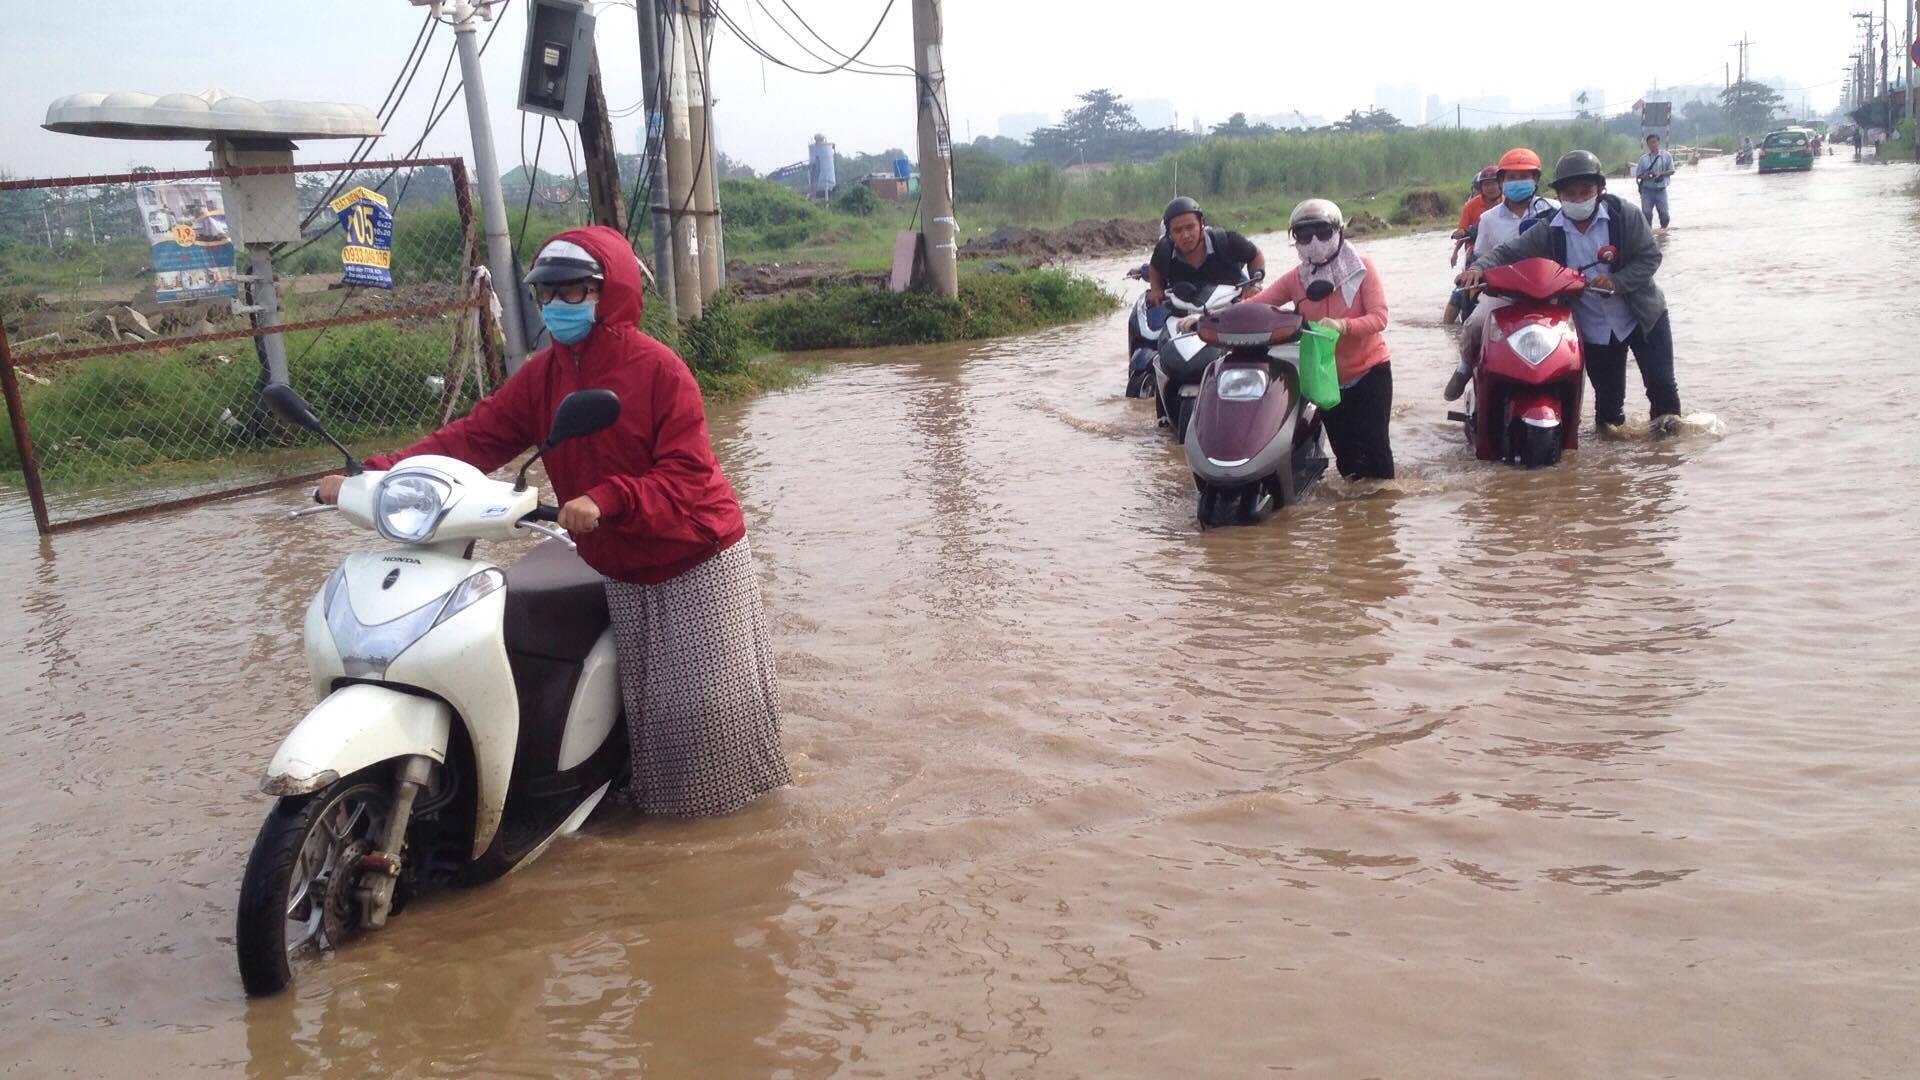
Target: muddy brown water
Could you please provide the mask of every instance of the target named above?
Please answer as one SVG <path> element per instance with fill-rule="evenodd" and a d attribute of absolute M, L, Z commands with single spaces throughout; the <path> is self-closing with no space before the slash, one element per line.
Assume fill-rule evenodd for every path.
<path fill-rule="evenodd" d="M 1121 315 L 1007 341 L 847 356 L 811 384 L 715 415 L 716 444 L 748 508 L 781 658 L 795 786 L 732 818 L 685 824 L 608 814 L 510 880 L 420 903 L 379 934 L 301 972 L 291 993 L 248 1003 L 230 956 L 236 881 L 267 800 L 253 789 L 274 743 L 302 712 L 299 613 L 332 564 L 368 541 L 337 522 L 283 520 L 291 492 L 37 542 L 16 501 L 1 522 L 0 670 L 10 694 L 0 731 L 0 1072 L 9 1075 L 1047 1076 L 1912 1075 L 1920 1058 L 1920 773 L 1912 743 L 1920 726 L 1920 454 L 1920 203 L 1892 195 L 1914 172 L 1831 159 L 1810 174 L 1760 177 L 1718 162 L 1681 174 L 1662 279 L 1675 305 L 1682 394 L 1724 425 L 1668 440 L 1589 443 L 1559 468 L 1530 474 L 1474 462 L 1442 412 L 1444 240 L 1432 235 L 1367 243 L 1393 298 L 1398 482 L 1385 491 L 1332 486 L 1263 527 L 1199 533 L 1180 457 L 1152 431 L 1150 406 L 1121 399 Z M 1126 259 L 1090 265 L 1117 284 Z"/>

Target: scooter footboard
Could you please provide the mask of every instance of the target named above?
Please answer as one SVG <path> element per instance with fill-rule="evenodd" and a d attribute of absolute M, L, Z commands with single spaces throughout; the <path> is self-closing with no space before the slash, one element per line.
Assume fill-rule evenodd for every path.
<path fill-rule="evenodd" d="M 383 761 L 417 754 L 444 763 L 451 733 L 452 711 L 444 702 L 373 685 L 353 684 L 335 691 L 314 708 L 284 740 L 271 760 L 262 783 L 262 791 L 275 796 L 301 795 L 320 790 L 338 778 Z"/>

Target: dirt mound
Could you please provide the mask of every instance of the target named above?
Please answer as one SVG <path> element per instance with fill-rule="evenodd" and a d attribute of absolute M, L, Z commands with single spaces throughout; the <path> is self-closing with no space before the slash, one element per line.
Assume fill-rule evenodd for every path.
<path fill-rule="evenodd" d="M 1446 197 L 1440 191 L 1422 190 L 1409 193 L 1404 200 L 1404 205 L 1414 222 L 1449 217 L 1453 212 Z"/>
<path fill-rule="evenodd" d="M 1349 236 L 1361 237 L 1387 231 L 1390 227 L 1386 221 L 1367 211 L 1357 211 L 1348 218 L 1346 231 Z"/>
<path fill-rule="evenodd" d="M 741 262 L 730 263 L 727 282 L 745 298 L 767 298 L 798 291 L 813 290 L 842 286 L 885 287 L 890 276 L 884 272 L 853 272 L 833 264 L 813 261 L 749 265 Z"/>
<path fill-rule="evenodd" d="M 1145 251 L 1158 240 L 1160 232 L 1158 223 L 1122 218 L 1103 221 L 1088 219 L 1055 229 L 1002 228 L 988 235 L 967 241 L 960 250 L 961 257 L 1013 257 L 1040 259 L 1104 254 L 1117 251 Z"/>

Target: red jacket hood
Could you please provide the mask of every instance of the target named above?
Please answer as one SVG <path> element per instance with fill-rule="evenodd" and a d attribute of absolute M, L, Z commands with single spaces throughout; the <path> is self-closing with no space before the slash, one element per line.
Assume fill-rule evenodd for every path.
<path fill-rule="evenodd" d="M 542 242 L 542 247 L 554 240 L 565 240 L 578 244 L 593 254 L 603 267 L 604 279 L 596 311 L 596 321 L 617 328 L 636 328 L 644 311 L 639 264 L 625 236 L 611 227 L 596 225 L 561 231 Z"/>

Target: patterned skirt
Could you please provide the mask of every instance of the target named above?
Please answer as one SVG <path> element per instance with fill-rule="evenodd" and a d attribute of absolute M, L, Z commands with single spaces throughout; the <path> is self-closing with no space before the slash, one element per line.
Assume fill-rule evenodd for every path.
<path fill-rule="evenodd" d="M 779 691 L 767 620 L 747 539 L 743 539 L 679 577 L 652 586 L 607 580 L 632 760 L 632 778 L 623 800 L 645 813 L 690 816 L 720 815 L 736 810 L 765 792 L 792 781 L 781 747 Z"/>

